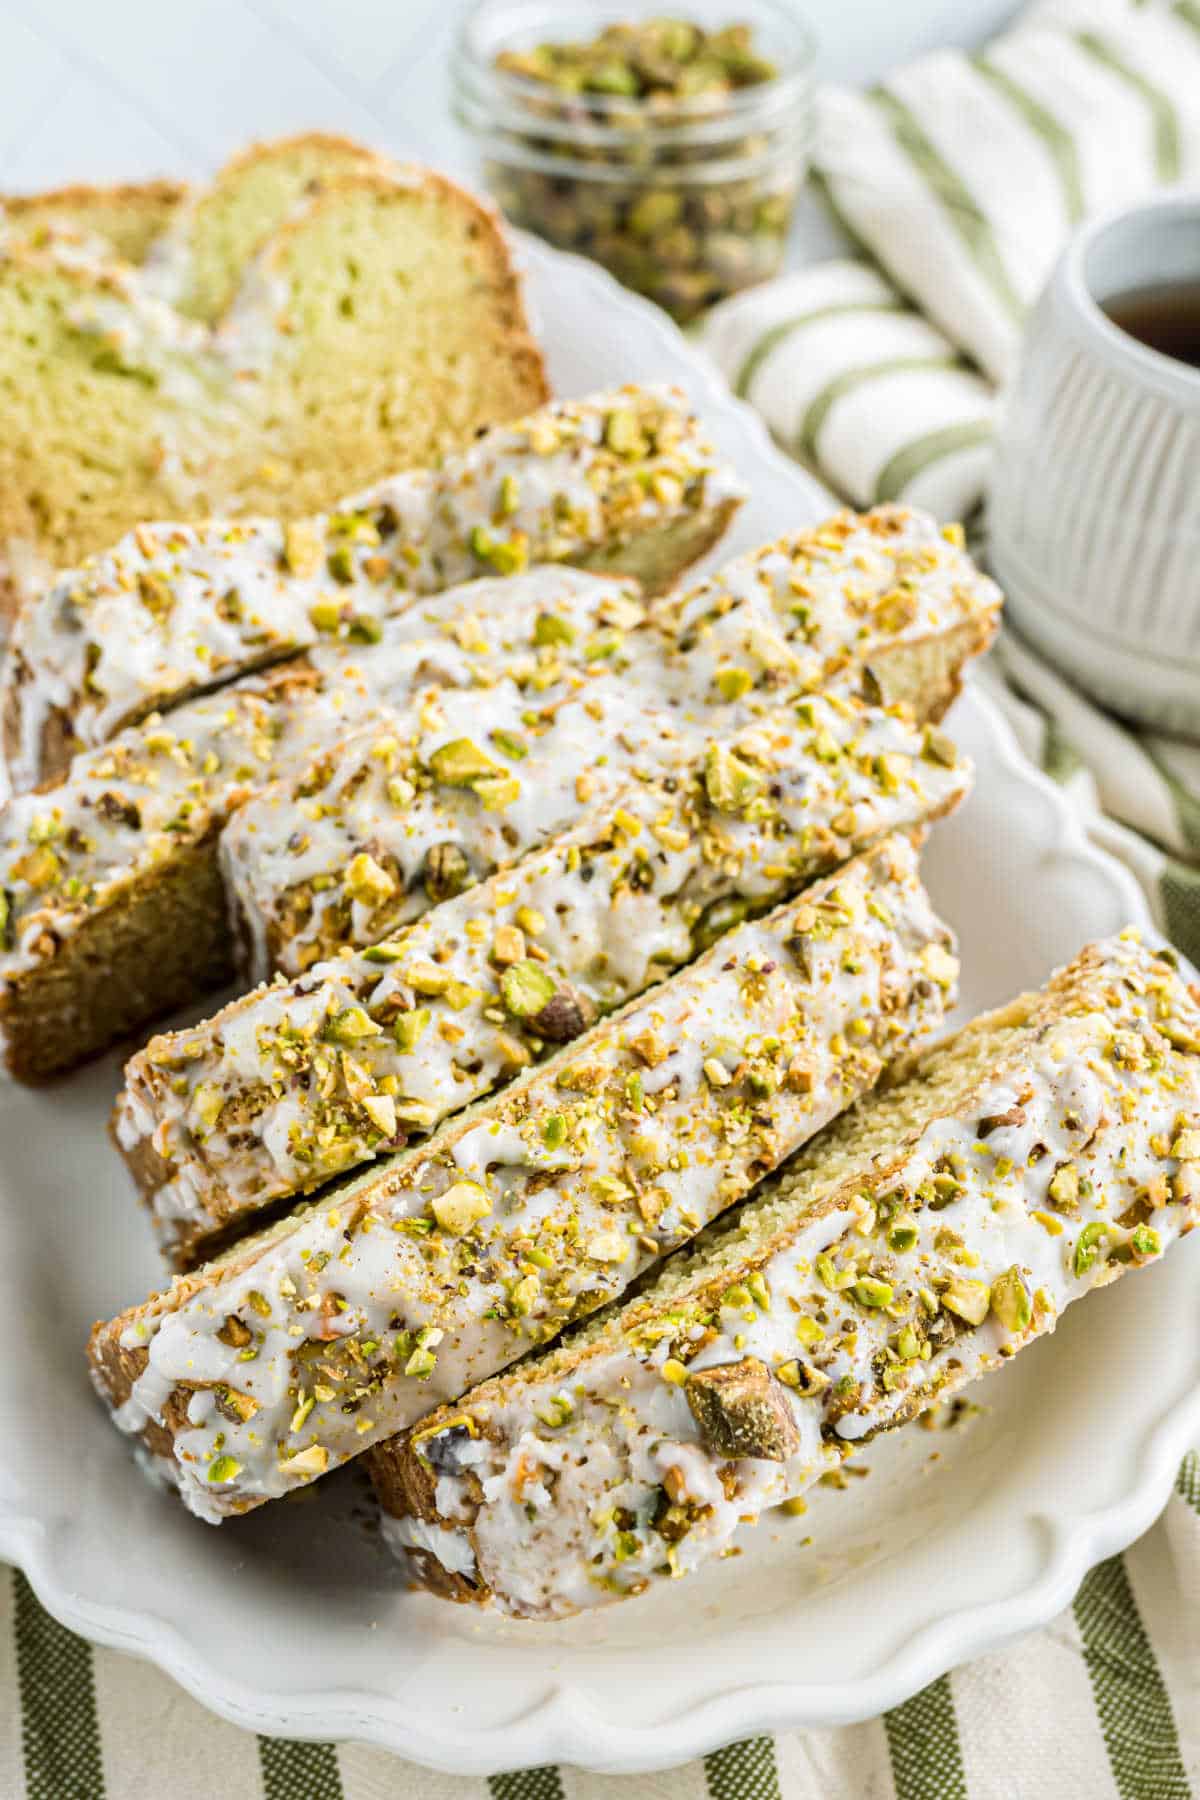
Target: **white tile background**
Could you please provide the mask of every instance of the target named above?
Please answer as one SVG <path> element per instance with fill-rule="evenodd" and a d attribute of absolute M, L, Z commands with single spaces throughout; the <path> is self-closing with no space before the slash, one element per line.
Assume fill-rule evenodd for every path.
<path fill-rule="evenodd" d="M 396 153 L 414 155 L 463 175 L 471 170 L 471 154 L 448 116 L 446 63 L 464 0 L 0 0 L 0 187 L 21 191 L 69 181 L 137 179 L 153 174 L 202 177 L 248 138 L 314 127 L 339 130 Z M 822 72 L 836 79 L 866 80 L 899 59 L 936 43 L 976 41 L 1013 11 L 1013 0 L 806 0 L 804 7 L 822 42 Z M 629 0 L 629 13 L 670 11 L 671 0 Z"/>

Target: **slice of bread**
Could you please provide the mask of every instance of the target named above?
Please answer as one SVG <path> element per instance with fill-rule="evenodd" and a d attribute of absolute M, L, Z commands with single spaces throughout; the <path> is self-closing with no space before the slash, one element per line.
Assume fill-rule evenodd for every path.
<path fill-rule="evenodd" d="M 161 1244 L 176 1268 L 192 1266 L 269 1205 L 310 1190 L 413 1139 L 667 975 L 741 918 L 763 910 L 896 828 L 920 826 L 952 809 L 969 789 L 970 772 L 941 733 L 915 730 L 903 717 L 843 700 L 816 697 L 771 716 L 729 742 L 715 739 L 676 783 L 629 786 L 547 849 L 460 893 L 470 863 L 443 841 L 424 881 L 432 909 L 401 935 L 242 997 L 204 1023 L 153 1039 L 127 1066 L 112 1132 L 151 1211 Z"/>
<path fill-rule="evenodd" d="M 323 697 L 333 679 L 363 706 L 406 706 L 423 685 L 508 679 L 534 692 L 539 713 L 585 678 L 613 717 L 623 708 L 637 738 L 649 724 L 644 692 L 627 680 L 634 663 L 659 670 L 655 726 L 686 732 L 730 731 L 786 698 L 789 685 L 831 678 L 914 695 L 922 713 L 937 714 L 955 692 L 962 660 L 986 645 L 996 625 L 999 592 L 930 520 L 900 508 L 856 518 L 849 515 L 729 565 L 738 595 L 715 580 L 700 584 L 698 605 L 683 604 L 624 632 L 616 619 L 591 633 L 571 596 L 589 580 L 564 570 L 475 586 L 492 599 L 474 602 L 469 588 L 441 596 L 386 624 L 381 643 L 355 651 L 318 649 L 305 660 Z M 306 798 L 281 772 L 324 743 L 314 777 L 328 787 L 351 722 L 361 723 L 362 711 L 326 716 L 324 698 L 301 704 L 296 686 L 281 675 L 288 703 L 275 710 L 271 753 L 233 787 L 190 767 L 183 751 L 161 793 L 123 780 L 124 758 L 141 765 L 145 743 L 138 727 L 114 740 L 118 763 L 96 751 L 78 758 L 67 780 L 38 798 L 22 796 L 0 816 L 0 886 L 6 897 L 0 953 L 0 1039 L 7 1068 L 22 1079 L 38 1079 L 82 1061 L 132 1026 L 135 995 L 146 1023 L 183 1000 L 174 989 L 154 1003 L 159 931 L 174 929 L 152 900 L 198 832 L 211 859 L 233 803 L 271 791 L 262 826 L 273 848 L 261 879 L 264 905 L 245 906 L 239 930 L 260 958 L 271 950 L 272 918 L 309 964 L 345 934 L 372 925 L 369 908 L 339 907 L 349 864 L 360 851 L 370 857 L 368 830 L 340 862 L 310 871 L 334 875 L 333 891 L 305 877 L 296 849 L 313 822 L 301 807 Z M 551 768 L 559 800 L 567 777 L 584 779 L 551 824 L 565 829 L 596 794 L 597 730 L 581 721 L 569 753 L 583 760 Z M 183 744 L 209 730 L 209 701 L 177 708 L 166 729 Z M 482 794 L 463 789 L 477 838 L 504 839 L 502 810 L 487 813 Z M 226 845 L 229 867 L 243 860 L 257 889 L 258 844 L 241 829 Z M 362 820 L 340 806 L 329 830 L 347 847 Z M 521 602 L 519 593 L 548 579 L 562 586 L 558 600 Z M 143 823 L 117 829 L 95 810 L 97 797 L 111 792 L 110 810 Z M 164 828 L 178 813 L 176 788 L 188 783 L 188 830 Z M 227 923 L 221 915 L 208 927 L 230 955 Z M 46 832 L 54 838 L 50 855 L 27 861 Z M 283 836 L 270 836 L 287 807 L 297 814 Z M 491 629 L 501 615 L 512 615 L 516 638 Z M 463 734 L 470 736 L 493 701 L 485 697 Z M 216 904 L 216 873 L 197 889 Z M 110 1004 L 118 986 L 128 997 L 120 1010 Z M 376 759 L 366 769 L 377 782 L 382 772 Z M 234 705 L 243 682 L 224 691 Z"/>
<path fill-rule="evenodd" d="M 503 693 L 480 701 L 477 722 L 462 704 L 463 744 L 486 779 L 475 803 L 470 779 L 454 836 L 475 874 L 489 873 L 506 848 L 528 850 L 571 822 L 597 778 L 661 755 L 663 719 L 675 719 L 686 756 L 688 733 L 730 732 L 791 692 L 869 676 L 872 692 L 911 700 L 922 717 L 938 716 L 957 690 L 963 659 L 985 646 L 995 626 L 998 593 L 930 519 L 901 508 L 844 516 L 736 559 L 677 598 L 668 596 L 620 645 L 621 692 L 605 701 L 603 730 L 589 726 L 585 708 L 543 709 L 536 733 L 524 734 L 503 770 L 486 743 L 487 731 L 508 730 Z M 347 739 L 252 800 L 224 835 L 221 854 L 251 980 L 278 970 L 293 976 L 344 946 L 363 948 L 408 919 L 423 845 L 389 790 L 395 769 L 379 758 L 374 728 Z M 385 873 L 380 907 L 363 907 L 346 888 L 346 876 L 366 855 Z M 565 663 L 591 653 L 564 625 L 559 653 Z M 509 779 L 503 790 L 484 773 L 490 762 Z M 432 742 L 419 752 L 427 764 Z"/>
<path fill-rule="evenodd" d="M 446 1407 L 369 1458 L 388 1537 L 422 1583 L 454 1598 L 487 1601 L 518 1617 L 558 1617 L 642 1592 L 727 1552 L 739 1524 L 798 1496 L 860 1444 L 954 1393 L 1052 1328 L 1068 1303 L 1161 1255 L 1200 1219 L 1200 1006 L 1169 952 L 1154 953 L 1128 935 L 1089 948 L 1044 989 L 980 1019 L 922 1058 L 901 1083 L 875 1092 L 828 1129 L 730 1223 L 668 1263 L 654 1284 L 552 1350 Z"/>
<path fill-rule="evenodd" d="M 394 171 L 371 158 L 350 173 L 337 155 L 335 173 L 274 228 L 243 269 L 234 301 L 213 324 L 190 318 L 162 298 L 168 269 L 68 256 L 13 233 L 0 259 L 0 555 L 9 583 L 80 563 L 142 520 L 267 513 L 299 518 L 326 507 L 335 495 L 467 445 L 480 426 L 527 414 L 548 397 L 540 353 L 528 333 L 517 277 L 495 214 L 440 176 L 417 170 Z M 240 200 L 246 171 L 209 218 L 215 241 L 204 252 L 205 283 L 213 279 L 254 218 L 276 218 L 263 195 Z M 256 192 L 269 166 L 287 188 L 290 150 L 275 163 L 261 150 Z"/>
<path fill-rule="evenodd" d="M 918 880 L 915 848 L 904 839 L 890 839 L 784 908 L 734 928 L 694 963 L 487 1101 L 458 1115 L 426 1142 L 288 1215 L 279 1224 L 93 1332 L 89 1355 L 95 1382 L 121 1428 L 136 1436 L 197 1515 L 215 1523 L 314 1480 L 618 1295 L 663 1252 L 694 1235 L 877 1079 L 884 1063 L 941 1022 L 958 965 Z"/>
<path fill-rule="evenodd" d="M 182 314 L 214 325 L 234 302 L 246 270 L 262 246 L 309 202 L 344 175 L 397 172 L 390 159 L 342 136 L 313 132 L 265 143 L 253 143 L 232 158 L 218 173 L 210 185 L 196 193 L 190 205 L 177 210 L 169 239 L 155 246 L 167 293 Z"/>
<path fill-rule="evenodd" d="M 75 757 L 65 782 L 18 796 L 0 814 L 0 1029 L 6 1066 L 20 1080 L 38 1080 L 75 1064 L 166 1010 L 195 1000 L 230 978 L 234 945 L 217 862 L 218 836 L 235 808 L 285 769 L 378 713 L 381 700 L 422 713 L 445 687 L 503 683 L 515 718 L 524 705 L 513 674 L 539 668 L 531 641 L 543 609 L 603 613 L 609 603 L 631 606 L 629 585 L 552 567 L 519 578 L 476 582 L 425 603 L 418 619 L 396 619 L 377 645 L 329 644 L 298 660 L 120 732 L 109 744 Z"/>
<path fill-rule="evenodd" d="M 44 597 L 26 607 L 16 624 L 3 677 L 2 707 L 11 782 L 16 792 L 58 775 L 76 750 L 97 746 L 137 719 L 323 641 L 351 636 L 365 642 L 418 599 L 488 573 L 559 561 L 643 576 L 652 588 L 669 585 L 722 535 L 745 492 L 677 390 L 625 388 L 584 400 L 553 403 L 516 424 L 493 427 L 437 468 L 398 474 L 344 501 L 333 514 L 287 523 L 257 519 L 139 525 L 115 547 L 60 578 Z"/>
<path fill-rule="evenodd" d="M 99 254 L 132 264 L 143 264 L 155 243 L 160 240 L 184 205 L 188 191 L 184 185 L 166 181 L 153 181 L 142 184 L 127 184 L 105 188 L 77 185 L 38 194 L 0 196 L 0 230 L 35 247 L 57 237 L 92 246 Z"/>

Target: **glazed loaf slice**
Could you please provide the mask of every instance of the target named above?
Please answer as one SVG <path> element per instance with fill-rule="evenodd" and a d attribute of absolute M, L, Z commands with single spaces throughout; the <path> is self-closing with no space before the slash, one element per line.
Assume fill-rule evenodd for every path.
<path fill-rule="evenodd" d="M 302 843 L 309 826 L 294 784 L 270 786 L 313 742 L 338 743 L 374 702 L 406 705 L 422 683 L 480 682 L 502 675 L 532 692 L 537 713 L 584 678 L 633 715 L 634 737 L 646 731 L 648 689 L 667 707 L 678 732 L 729 730 L 782 701 L 797 682 L 858 679 L 872 691 L 911 693 L 920 712 L 936 716 L 954 692 L 961 660 L 986 644 L 996 625 L 999 594 L 963 553 L 954 534 L 903 508 L 845 516 L 730 565 L 739 593 L 705 582 L 698 606 L 663 605 L 643 627 L 628 628 L 629 590 L 602 599 L 587 625 L 594 578 L 565 569 L 494 582 L 427 600 L 385 625 L 381 643 L 352 650 L 339 644 L 308 653 L 303 670 L 242 679 L 215 697 L 177 708 L 168 721 L 119 734 L 111 749 L 76 758 L 69 779 L 43 796 L 23 796 L 0 816 L 0 882 L 7 910 L 0 964 L 0 1022 L 6 1066 L 23 1078 L 38 1078 L 74 1065 L 136 1025 L 211 991 L 211 968 L 189 960 L 178 934 L 180 916 L 162 894 L 189 893 L 188 931 L 203 925 L 228 970 L 231 950 L 214 862 L 218 833 L 250 790 L 264 796 L 262 834 L 238 828 L 247 888 L 264 894 L 247 913 L 251 941 L 263 947 L 276 914 L 312 963 L 345 940 L 339 919 L 362 923 L 370 943 L 371 909 L 345 890 L 345 875 L 369 895 L 371 829 L 356 844 L 336 820 L 338 856 L 308 872 L 327 884 L 316 891 L 288 840 Z M 219 743 L 195 764 L 188 747 L 248 693 L 273 695 L 281 682 L 288 701 L 255 738 L 266 750 L 229 785 Z M 559 825 L 576 820 L 606 773 L 586 766 Z M 505 841 L 503 808 L 487 816 L 478 788 L 462 790 L 485 829 Z M 323 757 L 314 776 L 344 799 L 331 762 Z M 579 728 L 595 751 L 598 731 L 578 711 Z M 296 698 L 316 671 L 316 700 Z M 475 745 L 492 761 L 505 753 L 492 744 Z M 289 808 L 296 814 L 282 835 L 273 835 Z M 562 585 L 556 599 L 544 592 L 546 580 Z M 347 752 L 346 774 L 365 766 Z"/>
<path fill-rule="evenodd" d="M 587 701 L 549 715 L 541 732 L 517 729 L 514 744 L 501 743 L 483 702 L 474 720 L 471 701 L 459 702 L 465 734 L 453 747 L 463 798 L 459 845 L 471 874 L 485 873 L 567 825 L 593 796 L 597 779 L 646 764 L 646 722 L 671 717 L 685 747 L 736 729 L 793 691 L 858 680 L 876 697 L 898 693 L 923 717 L 938 717 L 958 689 L 963 661 L 990 642 L 1000 601 L 996 590 L 963 555 L 955 534 L 900 508 L 846 516 L 736 560 L 680 598 L 654 606 L 644 626 L 623 636 L 611 633 L 596 647 L 622 662 L 622 688 L 590 727 Z M 267 790 L 246 807 L 223 837 L 222 858 L 250 979 L 261 980 L 277 969 L 293 976 L 344 946 L 365 947 L 411 915 L 414 876 L 423 848 L 408 819 L 410 778 L 398 788 L 370 729 Z M 570 623 L 546 617 L 541 632 L 565 661 L 578 663 L 580 646 Z M 370 864 L 377 905 L 365 905 L 359 875 Z"/>
<path fill-rule="evenodd" d="M 915 849 L 904 839 L 891 839 L 797 901 L 730 931 L 698 961 L 487 1101 L 444 1125 L 430 1140 L 287 1216 L 277 1225 L 92 1333 L 89 1356 L 96 1383 L 121 1427 L 136 1435 L 194 1512 L 214 1522 L 297 1488 L 350 1458 L 622 1292 L 657 1256 L 696 1233 L 875 1081 L 885 1062 L 940 1022 L 953 989 L 957 961 L 918 881 Z"/>
<path fill-rule="evenodd" d="M 401 935 L 239 998 L 204 1024 L 155 1038 L 127 1064 L 112 1129 L 175 1267 L 187 1267 L 265 1206 L 306 1191 L 421 1134 L 677 968 L 740 918 L 767 908 L 892 830 L 923 824 L 952 810 L 970 786 L 969 768 L 943 733 L 849 700 L 813 696 L 728 740 L 715 740 L 674 782 L 630 785 L 546 850 L 436 905 Z M 462 873 L 442 855 L 444 877 Z"/>
<path fill-rule="evenodd" d="M 668 1264 L 654 1284 L 547 1353 L 445 1408 L 370 1458 L 389 1541 L 407 1556 L 418 1580 L 453 1598 L 483 1600 L 524 1618 L 556 1617 L 641 1592 L 727 1551 L 739 1524 L 800 1494 L 859 1444 L 907 1420 L 1053 1329 L 1065 1305 L 1165 1252 L 1200 1217 L 1200 1006 L 1169 952 L 1152 952 L 1128 934 L 1088 948 L 1046 987 L 978 1020 L 923 1057 L 899 1084 L 873 1093 L 820 1136 L 735 1219 Z"/>
<path fill-rule="evenodd" d="M 720 537 L 744 496 L 738 481 L 676 391 L 630 389 L 547 407 L 515 425 L 494 427 L 439 467 L 394 476 L 312 520 L 140 524 L 114 548 L 67 575 L 18 619 L 5 669 L 3 703 L 10 776 L 17 792 L 60 773 L 76 749 L 95 747 L 147 714 L 327 640 L 376 641 L 387 618 L 412 606 L 414 600 L 489 573 L 515 573 L 531 564 L 562 561 L 639 575 L 651 587 L 668 585 Z"/>
<path fill-rule="evenodd" d="M 438 687 L 501 682 L 510 721 L 517 713 L 521 685 L 544 693 L 577 677 L 534 641 L 542 614 L 576 621 L 585 644 L 588 626 L 603 631 L 641 611 L 630 585 L 566 570 L 547 568 L 515 580 L 480 581 L 427 602 L 419 616 L 393 620 L 378 646 L 326 645 L 300 660 L 124 730 L 108 745 L 75 758 L 66 782 L 19 796 L 0 815 L 0 1024 L 7 1069 L 21 1079 L 38 1079 L 70 1067 L 149 1019 L 210 992 L 233 974 L 233 945 L 218 864 L 218 836 L 234 809 L 315 746 L 361 726 L 385 702 L 401 709 L 430 704 Z"/>

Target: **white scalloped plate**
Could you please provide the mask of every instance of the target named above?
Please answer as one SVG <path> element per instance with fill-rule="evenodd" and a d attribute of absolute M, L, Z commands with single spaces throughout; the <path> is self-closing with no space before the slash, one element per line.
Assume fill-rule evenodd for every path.
<path fill-rule="evenodd" d="M 842 1492 L 820 1491 L 805 1519 L 769 1519 L 745 1537 L 744 1554 L 637 1602 L 552 1627 L 517 1625 L 409 1594 L 372 1533 L 369 1499 L 353 1470 L 305 1496 L 212 1531 L 144 1482 L 88 1390 L 81 1351 L 88 1325 L 154 1285 L 156 1261 L 103 1129 L 118 1074 L 112 1059 L 45 1093 L 8 1092 L 0 1101 L 0 1179 L 4 1242 L 0 1266 L 0 1554 L 23 1565 L 48 1609 L 85 1636 L 152 1659 L 207 1705 L 246 1728 L 309 1738 L 364 1738 L 446 1771 L 477 1774 L 559 1760 L 624 1773 L 673 1765 L 750 1732 L 873 1717 L 953 1665 L 1046 1621 L 1067 1603 L 1087 1567 L 1144 1531 L 1164 1503 L 1178 1459 L 1200 1431 L 1200 1241 L 1071 1311 L 1054 1339 L 1033 1348 L 977 1392 L 984 1410 L 965 1427 L 934 1435 L 912 1428 L 864 1454 L 868 1476 Z M 965 1009 L 978 1010 L 1039 981 L 1089 939 L 1146 916 L 1139 894 L 1122 868 L 1089 848 L 1056 790 L 1027 764 L 992 707 L 968 690 L 951 724 L 978 764 L 978 792 L 934 837 L 926 860 L 930 888 L 963 940 Z M 585 264 L 527 244 L 531 287 L 560 392 L 583 392 L 621 379 L 671 379 L 686 387 L 755 490 L 731 543 L 737 549 L 813 519 L 828 507 L 821 490 L 771 449 L 755 418 L 730 398 L 662 317 Z"/>

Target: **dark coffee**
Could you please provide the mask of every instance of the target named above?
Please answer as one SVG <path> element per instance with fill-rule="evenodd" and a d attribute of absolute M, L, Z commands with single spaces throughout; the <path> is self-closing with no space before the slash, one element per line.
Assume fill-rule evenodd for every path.
<path fill-rule="evenodd" d="M 1200 369 L 1200 280 L 1177 284 L 1150 286 L 1129 290 L 1104 302 L 1104 311 L 1122 330 L 1157 352 Z"/>

